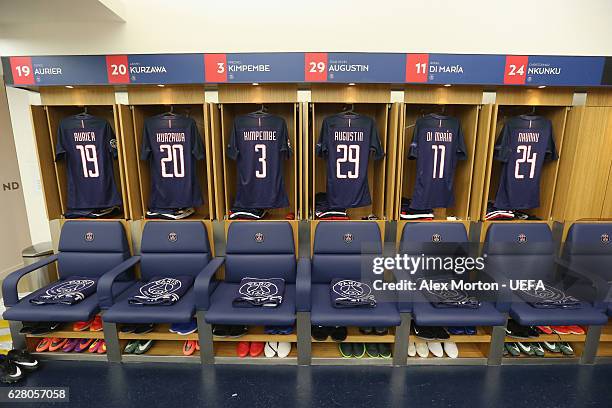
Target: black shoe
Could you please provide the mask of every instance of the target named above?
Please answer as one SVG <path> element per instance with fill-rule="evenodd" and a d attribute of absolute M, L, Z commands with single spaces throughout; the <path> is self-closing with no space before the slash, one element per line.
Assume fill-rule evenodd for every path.
<path fill-rule="evenodd" d="M 532 326 L 528 326 L 526 329 L 527 333 L 531 338 L 535 338 L 539 337 L 539 333 L 536 329 L 536 328 Z"/>
<path fill-rule="evenodd" d="M 212 332 L 214 336 L 223 337 L 227 337 L 229 333 L 230 326 L 224 325 L 213 325 Z"/>
<path fill-rule="evenodd" d="M 338 346 L 340 352 L 343 358 L 349 358 L 353 357 L 353 350 L 352 343 L 339 343 Z"/>
<path fill-rule="evenodd" d="M 133 333 L 136 334 L 144 334 L 152 332 L 154 328 L 154 324 L 150 323 L 152 324 L 142 324 L 136 325 L 135 329 Z"/>
<path fill-rule="evenodd" d="M 448 332 L 443 327 L 435 326 L 431 326 L 430 329 L 435 337 L 436 340 L 446 340 L 450 338 L 450 336 Z"/>
<path fill-rule="evenodd" d="M 18 381 L 24 377 L 24 372 L 17 365 L 12 362 L 4 355 L 0 355 L 0 382 L 5 383 L 13 383 Z"/>
<path fill-rule="evenodd" d="M 137 327 L 137 325 L 133 324 L 124 324 L 126 325 L 122 325 L 119 330 L 122 333 L 134 333 Z"/>
<path fill-rule="evenodd" d="M 59 329 L 60 325 L 60 323 L 56 322 L 40 322 L 30 333 L 33 335 L 41 335 L 53 332 L 54 331 Z"/>
<path fill-rule="evenodd" d="M 428 340 L 432 341 L 437 339 L 435 334 L 431 327 L 425 326 L 421 326 L 414 324 L 412 326 L 415 336 L 420 338 L 424 340 Z"/>
<path fill-rule="evenodd" d="M 368 357 L 374 358 L 378 358 L 380 357 L 379 350 L 376 343 L 365 343 L 366 355 L 367 353 Z"/>
<path fill-rule="evenodd" d="M 35 371 L 39 366 L 38 360 L 25 350 L 21 350 L 13 349 L 8 352 L 6 356 L 8 360 L 22 369 L 26 371 Z"/>
<path fill-rule="evenodd" d="M 392 354 L 391 344 L 387 343 L 379 343 L 377 345 L 380 357 L 383 358 L 391 358 Z"/>
<path fill-rule="evenodd" d="M 314 325 L 312 326 L 311 327 L 311 334 L 312 338 L 318 341 L 322 341 L 326 340 L 329 336 L 331 331 L 330 327 Z"/>
<path fill-rule="evenodd" d="M 510 337 L 520 339 L 526 339 L 530 338 L 530 334 L 526 327 L 520 325 L 513 320 L 509 320 L 507 324 L 506 331 L 507 336 Z"/>
<path fill-rule="evenodd" d="M 374 328 L 372 327 L 359 327 L 359 332 L 365 335 L 370 335 L 374 333 Z"/>
<path fill-rule="evenodd" d="M 31 334 L 33 330 L 34 330 L 38 327 L 39 323 L 37 322 L 22 322 L 23 327 L 20 329 L 19 333 L 22 334 Z"/>
<path fill-rule="evenodd" d="M 375 326 L 374 331 L 375 334 L 380 336 L 387 335 L 389 331 L 388 327 L 376 327 Z"/>
<path fill-rule="evenodd" d="M 364 343 L 349 343 L 352 344 L 353 352 L 353 357 L 358 358 L 362 358 L 365 356 L 366 352 L 366 348 Z"/>
<path fill-rule="evenodd" d="M 335 327 L 331 329 L 330 335 L 332 339 L 333 340 L 337 342 L 341 342 L 347 339 L 347 329 L 346 327 L 338 326 L 340 327 Z"/>
<path fill-rule="evenodd" d="M 229 327 L 228 333 L 228 337 L 235 338 L 237 338 L 243 336 L 248 333 L 248 327 L 246 326 L 237 325 L 233 325 Z"/>

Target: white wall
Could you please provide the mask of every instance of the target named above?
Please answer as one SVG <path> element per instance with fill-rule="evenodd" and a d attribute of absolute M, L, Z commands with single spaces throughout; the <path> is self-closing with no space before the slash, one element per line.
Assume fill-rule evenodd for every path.
<path fill-rule="evenodd" d="M 85 16 L 77 21 L 28 22 L 27 9 L 31 0 L 23 0 L 4 7 L 25 7 L 24 20 L 9 24 L 0 24 L 0 54 L 5 55 L 197 52 L 296 51 L 357 51 L 548 54 L 571 55 L 612 55 L 612 0 L 515 0 L 510 2 L 497 0 L 440 0 L 418 1 L 394 0 L 308 0 L 304 1 L 268 0 L 257 1 L 247 0 L 220 1 L 216 0 L 124 0 L 121 14 L 127 23 L 113 21 L 101 22 Z M 64 2 L 47 1 L 48 7 L 61 8 Z M 66 10 L 66 15 L 73 16 L 73 10 Z M 61 16 L 62 12 L 55 12 L 53 16 Z"/>
<path fill-rule="evenodd" d="M 40 104 L 40 99 L 38 93 L 12 88 L 6 88 L 13 131 L 26 210 L 28 215 L 29 230 L 32 243 L 37 243 L 51 241 L 51 237 L 45 207 L 36 152 L 36 148 L 29 108 L 29 104 Z"/>

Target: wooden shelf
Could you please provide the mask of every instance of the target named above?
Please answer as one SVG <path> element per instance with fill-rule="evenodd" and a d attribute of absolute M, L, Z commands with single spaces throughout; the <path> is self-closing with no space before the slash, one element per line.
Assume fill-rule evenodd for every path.
<path fill-rule="evenodd" d="M 382 336 L 373 334 L 369 335 L 365 335 L 359 332 L 359 329 L 356 327 L 348 327 L 348 334 L 346 339 L 341 342 L 352 343 L 395 343 L 395 337 L 394 330 L 390 329 L 388 334 Z M 341 343 L 335 341 L 329 337 L 327 339 L 322 341 L 318 341 L 312 338 L 312 343 Z"/>
<path fill-rule="evenodd" d="M 149 333 L 144 334 L 124 333 L 119 332 L 118 335 L 119 339 L 134 340 L 147 340 L 151 339 L 156 340 L 175 340 L 179 341 L 192 340 L 199 340 L 197 331 L 188 335 L 181 335 L 174 333 L 169 332 L 170 324 L 156 324 L 153 331 Z"/>
<path fill-rule="evenodd" d="M 332 342 L 317 342 L 312 344 L 312 358 L 333 358 L 344 359 L 348 360 L 350 358 L 346 358 L 341 355 L 338 344 L 341 343 Z M 373 360 L 389 360 L 391 359 L 376 358 L 368 357 L 367 354 L 358 360 L 364 360 L 368 359 Z"/>
<path fill-rule="evenodd" d="M 53 337 L 62 338 L 84 338 L 101 339 L 105 337 L 103 331 L 98 331 L 96 332 L 87 330 L 85 331 L 72 331 L 72 324 L 66 324 L 59 330 L 53 331 L 45 334 L 39 335 L 26 334 L 26 337 L 37 338 Z"/>
<path fill-rule="evenodd" d="M 481 343 L 476 342 L 472 343 L 460 342 L 462 343 L 457 343 L 459 354 L 458 358 L 487 358 L 488 352 L 488 345 Z M 439 359 L 447 359 L 451 361 L 454 360 L 446 356 L 446 354 L 442 357 L 436 357 L 430 353 L 428 357 L 423 358 L 417 355 L 414 357 L 408 357 L 409 360 L 416 360 Z"/>
<path fill-rule="evenodd" d="M 600 342 L 596 353 L 597 357 L 612 357 L 612 342 Z"/>
<path fill-rule="evenodd" d="M 584 342 L 586 339 L 586 335 L 576 335 L 572 334 L 566 335 L 551 334 L 551 335 L 540 334 L 538 337 L 523 339 L 514 338 L 506 336 L 504 342 L 519 342 L 523 343 L 540 342 Z"/>
<path fill-rule="evenodd" d="M 238 357 L 236 349 L 237 345 L 236 343 L 226 342 L 215 342 L 214 345 L 215 357 Z M 292 343 L 292 348 L 288 358 L 297 358 L 297 345 L 294 343 Z M 262 358 L 264 359 L 268 359 L 263 353 L 257 357 L 251 357 L 249 356 L 244 358 L 245 360 L 254 359 L 258 359 Z M 275 358 L 279 357 L 272 357 Z"/>
<path fill-rule="evenodd" d="M 612 323 L 609 323 L 603 327 L 600 339 L 601 342 L 612 342 Z"/>
<path fill-rule="evenodd" d="M 252 341 L 269 342 L 267 341 L 282 342 L 290 342 L 294 343 L 297 342 L 297 336 L 294 329 L 293 333 L 286 335 L 278 335 L 264 334 L 264 326 L 252 326 L 248 328 L 248 333 L 243 336 L 234 338 L 228 337 L 213 336 L 213 340 L 217 342 L 229 342 Z"/>
<path fill-rule="evenodd" d="M 485 329 L 481 327 L 477 327 L 477 333 L 474 335 L 451 335 L 449 339 L 443 340 L 436 340 L 443 342 L 468 343 L 491 343 L 491 334 L 487 333 Z M 423 339 L 414 336 L 416 335 L 410 334 L 410 341 L 414 341 L 416 343 L 424 343 L 428 341 Z"/>
<path fill-rule="evenodd" d="M 150 349 L 145 353 L 141 356 L 170 356 L 193 357 L 200 357 L 200 352 L 196 350 L 191 356 L 184 356 L 183 349 L 184 341 L 170 340 L 159 340 L 154 342 Z M 124 348 L 128 342 L 125 341 L 120 342 L 122 355 L 125 356 L 137 356 L 137 354 L 129 354 L 123 353 Z"/>

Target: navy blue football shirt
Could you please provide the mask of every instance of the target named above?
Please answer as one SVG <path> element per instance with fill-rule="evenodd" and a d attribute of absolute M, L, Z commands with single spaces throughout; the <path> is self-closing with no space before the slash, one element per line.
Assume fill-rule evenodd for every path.
<path fill-rule="evenodd" d="M 151 173 L 151 190 L 148 204 L 150 209 L 172 209 L 201 206 L 203 202 L 202 195 L 196 169 L 196 160 L 204 160 L 204 148 L 201 136 L 193 119 L 179 115 L 163 114 L 145 119 L 141 155 L 141 160 L 149 160 Z"/>
<path fill-rule="evenodd" d="M 499 187 L 494 204 L 497 209 L 526 209 L 539 207 L 540 197 L 540 182 L 541 172 L 545 159 L 555 160 L 558 158 L 553 137 L 551 121 L 543 117 L 537 116 L 522 115 L 517 117 L 510 118 L 505 124 L 495 146 L 495 159 L 503 163 Z"/>
<path fill-rule="evenodd" d="M 236 161 L 238 172 L 236 197 L 234 201 L 234 207 L 251 209 L 264 208 L 283 208 L 289 206 L 289 202 L 284 186 L 282 161 L 291 155 L 291 150 L 286 122 L 282 117 L 270 114 L 257 114 L 254 113 L 235 117 L 227 151 L 228 158 Z"/>
<path fill-rule="evenodd" d="M 454 201 L 453 188 L 454 175 L 457 161 L 466 159 L 466 151 L 460 123 L 458 119 L 453 117 L 434 114 L 429 114 L 417 120 L 415 125 L 412 142 L 409 151 L 409 159 L 417 159 L 417 175 L 410 207 L 414 209 L 421 209 L 444 208 L 452 206 Z"/>
<path fill-rule="evenodd" d="M 117 189 L 114 176 L 113 161 L 118 156 L 115 135 L 110 125 L 105 119 L 86 114 L 81 114 L 64 118 L 60 121 L 56 146 L 56 160 L 66 159 L 68 209 L 87 209 L 106 208 L 121 205 L 122 202 Z"/>
<path fill-rule="evenodd" d="M 342 209 L 367 206 L 371 204 L 367 173 L 370 151 L 376 160 L 384 156 L 375 121 L 371 117 L 355 114 L 337 114 L 324 119 L 316 149 L 316 154 L 327 159 L 327 198 L 331 209 Z"/>

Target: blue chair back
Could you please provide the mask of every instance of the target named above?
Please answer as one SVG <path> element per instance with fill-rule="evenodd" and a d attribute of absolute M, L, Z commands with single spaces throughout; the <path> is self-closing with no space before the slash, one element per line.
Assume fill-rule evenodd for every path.
<path fill-rule="evenodd" d="M 315 232 L 311 274 L 313 283 L 329 283 L 336 278 L 342 278 L 360 280 L 362 267 L 370 268 L 369 275 L 371 275 L 371 258 L 382 255 L 382 243 L 380 230 L 376 222 L 360 221 L 320 221 L 317 226 Z"/>
<path fill-rule="evenodd" d="M 141 276 L 143 280 L 147 281 L 156 276 L 167 276 L 190 275 L 194 277 L 210 262 L 212 256 L 207 231 L 203 223 L 199 221 L 148 221 L 145 225 L 142 236 L 141 247 Z"/>
<path fill-rule="evenodd" d="M 228 231 L 225 261 L 225 282 L 239 283 L 242 278 L 248 277 L 255 278 L 282 278 L 288 283 L 294 283 L 296 274 L 296 260 L 293 230 L 289 222 L 282 221 L 238 221 L 230 224 Z"/>
<path fill-rule="evenodd" d="M 562 258 L 568 261 L 571 265 L 595 274 L 599 276 L 608 282 L 612 282 L 612 223 L 575 223 L 570 228 L 563 249 Z"/>
<path fill-rule="evenodd" d="M 61 280 L 72 276 L 99 277 L 103 274 L 130 257 L 130 251 L 124 227 L 119 221 L 82 221 L 73 220 L 65 222 L 62 228 L 59 242 L 58 265 L 58 273 Z"/>
<path fill-rule="evenodd" d="M 492 268 L 501 272 L 509 279 L 542 279 L 550 282 L 555 279 L 554 245 L 551 231 L 547 224 L 541 223 L 494 223 L 489 227 L 485 239 L 484 252 L 487 257 L 487 268 Z"/>

